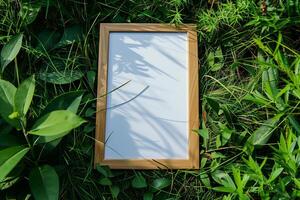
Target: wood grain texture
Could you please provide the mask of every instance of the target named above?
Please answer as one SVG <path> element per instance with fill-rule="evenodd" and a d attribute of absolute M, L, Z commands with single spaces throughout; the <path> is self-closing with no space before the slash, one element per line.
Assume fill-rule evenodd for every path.
<path fill-rule="evenodd" d="M 131 23 L 127 24 L 113 23 L 102 23 L 100 26 L 99 53 L 98 70 L 98 78 L 96 123 L 95 146 L 94 164 L 107 165 L 113 169 L 199 169 L 199 139 L 198 135 L 194 130 L 199 129 L 199 94 L 198 71 L 198 50 L 196 26 L 192 24 L 189 24 L 178 26 L 166 24 L 141 24 Z M 105 160 L 104 155 L 106 115 L 107 72 L 108 67 L 109 35 L 110 32 L 187 32 L 188 42 L 188 72 L 189 76 L 188 85 L 188 93 L 189 103 L 188 107 L 189 113 L 189 119 L 188 123 L 189 129 L 189 157 L 187 160 L 161 159 L 156 160 L 150 159 L 110 160 Z"/>

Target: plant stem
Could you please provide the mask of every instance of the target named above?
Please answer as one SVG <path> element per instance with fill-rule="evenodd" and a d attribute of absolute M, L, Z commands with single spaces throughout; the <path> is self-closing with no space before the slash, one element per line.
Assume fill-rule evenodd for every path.
<path fill-rule="evenodd" d="M 20 83 L 19 78 L 19 74 L 18 67 L 17 58 L 14 59 L 15 65 L 15 69 L 17 80 L 18 86 Z"/>
<path fill-rule="evenodd" d="M 20 119 L 20 122 L 22 129 L 23 134 L 30 149 L 31 154 L 34 160 L 34 156 L 33 147 L 29 140 L 28 135 L 26 131 L 26 128 L 25 127 L 22 119 Z"/>

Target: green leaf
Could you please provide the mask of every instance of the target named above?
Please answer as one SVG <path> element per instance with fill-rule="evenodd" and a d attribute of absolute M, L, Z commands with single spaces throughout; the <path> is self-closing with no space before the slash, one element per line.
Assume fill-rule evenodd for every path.
<path fill-rule="evenodd" d="M 133 188 L 143 188 L 147 187 L 147 183 L 144 177 L 139 173 L 138 173 L 132 181 L 131 183 Z"/>
<path fill-rule="evenodd" d="M 256 130 L 255 130 L 253 134 L 249 137 L 248 142 L 253 145 L 262 145 L 266 144 L 271 136 L 271 135 L 280 119 L 282 115 L 283 114 L 278 114 L 272 118 L 267 120 Z"/>
<path fill-rule="evenodd" d="M 221 69 L 224 65 L 224 59 L 221 47 L 218 47 L 216 51 L 214 52 L 210 52 L 208 55 L 207 60 L 208 64 L 212 71 L 217 71 Z"/>
<path fill-rule="evenodd" d="M 112 182 L 109 178 L 105 177 L 103 178 L 101 178 L 99 182 L 101 185 L 106 186 L 111 186 L 112 184 Z"/>
<path fill-rule="evenodd" d="M 44 115 L 50 112 L 57 110 L 68 110 L 76 114 L 78 110 L 83 94 L 83 91 L 72 91 L 63 94 L 56 97 L 51 101 L 49 103 L 42 112 L 41 116 L 42 115 Z"/>
<path fill-rule="evenodd" d="M 221 139 L 221 145 L 224 146 L 228 141 L 230 139 L 233 132 L 234 131 L 230 129 L 225 125 L 227 124 L 223 124 L 219 122 L 218 124 L 220 129 Z"/>
<path fill-rule="evenodd" d="M 35 79 L 34 75 L 32 76 L 21 83 L 16 92 L 14 99 L 15 107 L 15 111 L 17 111 L 21 116 L 25 116 L 29 108 L 34 94 L 35 88 Z"/>
<path fill-rule="evenodd" d="M 49 83 L 56 84 L 68 84 L 77 80 L 81 79 L 84 75 L 81 71 L 77 70 L 65 70 L 63 71 L 46 72 L 42 72 L 38 74 L 38 78 Z"/>
<path fill-rule="evenodd" d="M 1 51 L 1 55 L 0 59 L 1 61 L 2 73 L 3 73 L 8 64 L 16 57 L 20 50 L 22 45 L 23 34 L 18 34 L 12 38 L 7 44 L 5 44 Z"/>
<path fill-rule="evenodd" d="M 3 119 L 10 124 L 15 127 L 18 128 L 19 126 L 18 122 L 16 120 L 8 118 L 10 117 L 8 116 L 14 112 L 14 97 L 17 90 L 14 85 L 13 86 L 10 82 L 3 80 L 0 79 L 0 114 Z"/>
<path fill-rule="evenodd" d="M 212 67 L 214 66 L 214 52 L 212 51 L 210 51 L 207 57 L 207 61 L 209 66 Z"/>
<path fill-rule="evenodd" d="M 76 114 L 78 110 L 82 98 L 83 92 L 81 91 L 73 91 L 71 92 L 65 93 L 53 99 L 46 107 L 43 111 L 41 115 L 44 115 L 52 111 L 57 110 L 68 110 Z M 54 136 L 40 136 L 37 142 L 38 143 L 47 143 L 57 139 L 63 137 L 69 133 L 69 131 L 68 131 L 61 134 Z M 55 144 L 59 144 L 59 141 L 58 143 Z"/>
<path fill-rule="evenodd" d="M 112 173 L 110 169 L 106 166 L 97 165 L 96 168 L 96 170 L 104 176 L 107 177 L 112 177 Z"/>
<path fill-rule="evenodd" d="M 221 170 L 217 170 L 212 173 L 212 177 L 216 182 L 220 184 L 226 188 L 230 188 L 231 191 L 235 191 L 236 189 L 236 187 L 232 179 L 228 174 L 227 172 L 219 171 Z"/>
<path fill-rule="evenodd" d="M 65 46 L 71 44 L 75 42 L 81 41 L 81 40 L 83 37 L 83 26 L 79 25 L 72 25 L 74 26 L 66 27 L 65 29 L 62 37 L 59 42 L 56 46 L 56 47 L 60 47 Z"/>
<path fill-rule="evenodd" d="M 28 133 L 30 134 L 44 136 L 54 136 L 59 135 L 72 130 L 72 129 L 76 128 L 82 124 L 87 122 L 72 112 L 67 110 L 58 110 L 49 113 L 45 115 L 36 121 L 32 128 Z"/>
<path fill-rule="evenodd" d="M 280 175 L 283 170 L 283 168 L 274 168 L 274 169 L 271 174 L 267 182 L 267 183 L 271 183 L 272 182 Z"/>
<path fill-rule="evenodd" d="M 60 38 L 60 33 L 56 31 L 47 29 L 40 30 L 42 31 L 38 33 L 37 38 L 37 46 L 36 44 L 35 49 L 42 52 L 46 51 L 47 53 L 47 50 L 51 50 L 59 40 Z"/>
<path fill-rule="evenodd" d="M 212 159 L 222 158 L 226 158 L 226 156 L 219 152 L 212 152 L 210 156 Z"/>
<path fill-rule="evenodd" d="M 220 110 L 220 106 L 218 102 L 215 100 L 211 98 L 208 97 L 206 98 L 207 102 L 212 109 L 218 114 L 219 110 Z"/>
<path fill-rule="evenodd" d="M 262 76 L 262 87 L 264 91 L 269 98 L 270 99 L 274 101 L 276 101 L 276 97 L 278 94 L 279 93 L 277 87 L 277 78 L 276 76 L 277 72 L 275 68 L 271 67 L 266 70 L 263 71 Z"/>
<path fill-rule="evenodd" d="M 244 185 L 241 178 L 240 169 L 233 166 L 232 167 L 232 171 L 236 187 L 237 187 L 237 191 L 240 196 L 241 194 L 242 196 L 243 192 Z"/>
<path fill-rule="evenodd" d="M 54 168 L 48 165 L 44 165 L 44 166 L 34 168 L 30 173 L 29 178 L 29 183 L 31 191 L 33 195 L 36 200 L 58 200 L 59 196 L 59 178 Z"/>
<path fill-rule="evenodd" d="M 111 193 L 114 199 L 115 197 L 115 200 L 118 196 L 120 192 L 120 188 L 117 186 L 113 186 L 110 188 L 111 192 Z"/>
<path fill-rule="evenodd" d="M 30 149 L 23 146 L 15 146 L 13 147 L 7 148 L 0 151 L 0 181 L 2 181 L 14 168 L 21 160 L 26 154 L 29 150 Z"/>
<path fill-rule="evenodd" d="M 219 192 L 234 193 L 236 189 L 229 187 L 219 186 L 217 187 L 213 187 L 212 189 Z"/>
<path fill-rule="evenodd" d="M 217 149 L 222 146 L 221 137 L 222 136 L 218 135 L 216 137 L 216 147 Z"/>
<path fill-rule="evenodd" d="M 209 133 L 207 128 L 206 127 L 198 130 L 198 134 L 204 138 L 202 139 L 209 139 Z"/>
<path fill-rule="evenodd" d="M 216 51 L 215 52 L 215 62 L 213 68 L 212 66 L 212 71 L 217 71 L 221 69 L 224 65 L 224 59 L 221 47 L 218 47 Z"/>
<path fill-rule="evenodd" d="M 210 188 L 211 186 L 210 180 L 208 175 L 205 171 L 200 174 L 200 178 L 201 182 L 206 186 L 204 187 Z"/>
<path fill-rule="evenodd" d="M 94 71 L 88 71 L 87 73 L 87 77 L 88 83 L 91 89 L 95 88 L 94 87 L 95 80 L 96 74 Z"/>
<path fill-rule="evenodd" d="M 160 190 L 164 188 L 169 186 L 171 184 L 171 180 L 167 178 L 157 178 L 159 179 L 155 179 L 152 184 L 153 189 L 156 190 Z"/>
<path fill-rule="evenodd" d="M 300 180 L 296 178 L 293 178 L 293 180 L 297 188 L 300 189 Z"/>
<path fill-rule="evenodd" d="M 41 5 L 38 3 L 30 2 L 32 3 L 23 3 L 21 4 L 21 8 L 18 15 L 21 17 L 22 21 L 22 25 L 25 26 L 30 24 L 33 23 L 37 16 L 41 8 Z"/>

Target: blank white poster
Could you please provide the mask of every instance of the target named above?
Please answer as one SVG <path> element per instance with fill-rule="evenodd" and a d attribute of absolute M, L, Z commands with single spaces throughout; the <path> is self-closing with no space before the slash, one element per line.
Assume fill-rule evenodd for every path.
<path fill-rule="evenodd" d="M 188 137 L 189 133 L 188 126 L 188 48 L 187 33 L 173 32 L 111 32 L 109 36 L 109 47 L 107 89 L 107 101 L 104 160 L 123 159 L 188 159 Z"/>

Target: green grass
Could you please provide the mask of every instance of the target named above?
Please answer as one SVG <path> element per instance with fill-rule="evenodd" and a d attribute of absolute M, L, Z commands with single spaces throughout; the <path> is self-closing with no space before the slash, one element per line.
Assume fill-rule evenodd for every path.
<path fill-rule="evenodd" d="M 81 1 L 65 0 L 45 0 L 34 3 L 25 0 L 15 1 L 0 0 L 0 49 L 19 33 L 23 33 L 22 47 L 16 58 L 7 65 L 1 77 L 17 86 L 33 74 L 37 75 L 33 102 L 27 114 L 27 125 L 32 126 L 53 98 L 74 91 L 84 91 L 77 115 L 89 121 L 61 139 L 41 145 L 35 145 L 32 156 L 28 156 L 11 174 L 10 178 L 0 183 L 0 199 L 33 199 L 28 181 L 31 169 L 36 166 L 51 165 L 59 175 L 59 199 L 152 199 L 196 199 L 298 199 L 300 195 L 299 167 L 300 163 L 300 109 L 299 105 L 300 95 L 300 0 L 263 1 L 241 0 L 224 1 L 184 0 L 88 0 Z M 200 73 L 201 113 L 201 126 L 199 130 L 201 145 L 200 153 L 201 169 L 196 171 L 188 170 L 147 171 L 129 170 L 110 170 L 104 167 L 93 168 L 96 90 L 99 24 L 103 22 L 132 22 L 173 23 L 194 23 L 198 25 Z M 17 137 L 10 141 L 0 141 L 0 151 L 18 140 L 25 140 L 21 132 L 12 128 L 0 118 L 0 136 L 6 132 Z M 265 1 L 268 10 L 261 11 Z M 35 138 L 31 137 L 29 143 L 33 143 Z"/>

